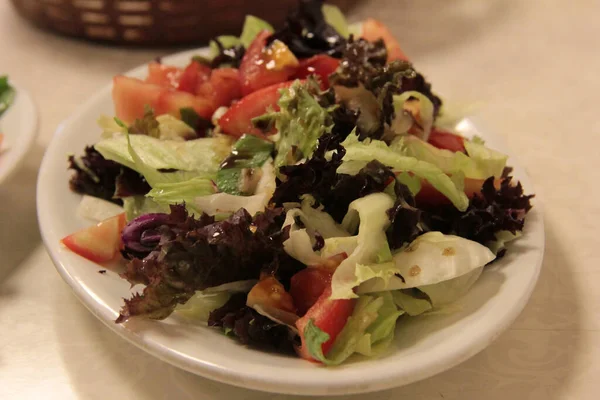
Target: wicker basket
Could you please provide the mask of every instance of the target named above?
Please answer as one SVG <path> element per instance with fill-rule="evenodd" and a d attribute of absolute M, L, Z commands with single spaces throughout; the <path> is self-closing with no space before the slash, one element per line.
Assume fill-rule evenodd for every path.
<path fill-rule="evenodd" d="M 219 34 L 239 34 L 245 15 L 250 13 L 273 23 L 276 27 L 282 23 L 290 9 L 295 7 L 297 0 L 265 0 L 261 1 L 233 0 L 11 0 L 16 9 L 26 18 L 41 27 L 67 35 L 98 41 L 135 45 L 156 45 L 202 43 Z M 352 0 L 329 1 L 343 7 Z"/>

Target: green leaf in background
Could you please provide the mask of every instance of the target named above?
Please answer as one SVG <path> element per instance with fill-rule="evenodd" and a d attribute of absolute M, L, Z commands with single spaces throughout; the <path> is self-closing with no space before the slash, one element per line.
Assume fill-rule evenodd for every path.
<path fill-rule="evenodd" d="M 336 30 L 342 37 L 348 38 L 350 33 L 348 25 L 346 19 L 344 15 L 338 7 L 333 5 L 327 4 L 323 4 L 322 9 L 323 14 L 326 22 Z"/>
<path fill-rule="evenodd" d="M 251 15 L 247 15 L 244 24 L 240 37 L 240 41 L 245 48 L 248 48 L 254 39 L 261 31 L 266 30 L 270 32 L 274 32 L 273 27 L 267 22 L 261 19 Z"/>
<path fill-rule="evenodd" d="M 13 102 L 16 93 L 14 89 L 8 82 L 8 76 L 0 76 L 0 116 L 8 109 Z"/>
<path fill-rule="evenodd" d="M 245 134 L 234 144 L 231 154 L 222 162 L 216 177 L 216 182 L 217 186 L 221 192 L 237 195 L 246 195 L 252 193 L 247 193 L 242 189 L 241 181 L 244 177 L 244 170 L 248 171 L 250 169 L 260 168 L 270 157 L 274 147 L 272 142 L 264 140 L 252 135 Z"/>
<path fill-rule="evenodd" d="M 222 35 L 215 38 L 225 49 L 235 47 L 241 45 L 241 41 L 238 37 L 230 35 Z M 219 46 L 215 40 L 211 40 L 209 45 L 211 58 L 213 58 L 220 53 Z"/>

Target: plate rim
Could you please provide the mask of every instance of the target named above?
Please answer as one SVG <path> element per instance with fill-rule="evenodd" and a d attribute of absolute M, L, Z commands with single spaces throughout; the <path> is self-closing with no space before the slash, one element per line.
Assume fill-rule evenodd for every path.
<path fill-rule="evenodd" d="M 39 129 L 39 110 L 34 100 L 27 90 L 11 79 L 10 84 L 16 91 L 15 101 L 9 108 L 1 118 L 6 117 L 7 113 L 16 112 L 25 113 L 32 117 L 29 121 L 25 118 L 20 118 L 19 124 L 22 126 L 17 135 L 20 139 L 17 146 L 9 149 L 6 154 L 0 153 L 0 157 L 7 157 L 8 153 L 16 153 L 16 155 L 10 154 L 11 158 L 8 164 L 4 168 L 0 168 L 0 185 L 11 178 L 18 170 L 24 162 L 37 139 Z"/>
<path fill-rule="evenodd" d="M 511 325 L 527 304 L 539 277 L 544 256 L 545 244 L 545 235 L 543 213 L 540 199 L 536 199 L 535 209 L 539 250 L 536 255 L 535 267 L 535 273 L 515 304 L 494 327 L 472 339 L 469 344 L 453 350 L 439 359 L 412 370 L 410 375 L 398 376 L 393 371 L 363 384 L 355 384 L 351 381 L 341 379 L 337 382 L 323 382 L 315 383 L 287 376 L 269 377 L 250 371 L 240 372 L 231 370 L 204 360 L 195 359 L 170 349 L 169 347 L 140 335 L 123 325 L 117 325 L 102 314 L 98 303 L 83 286 L 76 281 L 67 269 L 59 251 L 60 245 L 51 238 L 52 227 L 48 226 L 49 212 L 41 194 L 45 191 L 44 181 L 52 169 L 54 150 L 69 126 L 90 105 L 110 93 L 112 84 L 108 83 L 75 110 L 70 117 L 61 123 L 47 148 L 42 161 L 37 183 L 37 211 L 40 230 L 45 247 L 55 267 L 61 276 L 88 310 L 105 325 L 132 344 L 163 361 L 192 373 L 224 383 L 245 388 L 275 393 L 313 395 L 325 395 L 356 394 L 388 389 L 425 379 L 449 369 L 467 360 L 487 347 Z M 167 63 L 174 59 L 178 59 L 206 51 L 206 47 L 176 53 L 162 58 Z M 529 176 L 523 167 L 517 165 L 519 157 L 510 156 L 521 171 L 520 178 L 528 181 L 527 187 L 531 192 L 535 190 Z M 124 75 L 133 76 L 140 75 L 147 66 L 147 62 L 129 71 Z M 477 118 L 470 118 L 466 120 L 478 128 Z M 500 137 L 485 129 L 486 134 L 501 141 Z"/>

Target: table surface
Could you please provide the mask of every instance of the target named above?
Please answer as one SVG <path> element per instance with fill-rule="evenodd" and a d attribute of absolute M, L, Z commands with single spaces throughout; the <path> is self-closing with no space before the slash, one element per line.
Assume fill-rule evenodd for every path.
<path fill-rule="evenodd" d="M 596 223 L 600 222 L 599 177 L 600 120 L 596 109 L 600 80 L 600 54 L 598 49 L 600 4 L 597 0 L 559 1 L 464 0 L 420 1 L 375 0 L 363 2 L 352 11 L 353 20 L 370 15 L 388 22 L 419 69 L 433 81 L 436 91 L 458 102 L 480 101 L 480 114 L 494 131 L 502 135 L 524 164 L 536 185 L 536 206 L 545 209 L 546 251 L 541 277 L 530 302 L 514 324 L 488 348 L 466 362 L 442 374 L 405 387 L 369 395 L 369 399 L 595 399 L 600 388 L 600 263 Z M 203 379 L 154 359 L 108 330 L 82 306 L 56 272 L 40 240 L 35 209 L 35 183 L 40 160 L 59 123 L 70 115 L 75 107 L 110 80 L 111 76 L 174 50 L 137 50 L 100 46 L 50 35 L 29 26 L 14 13 L 7 1 L 0 1 L 0 69 L 29 90 L 38 104 L 41 122 L 38 140 L 22 169 L 0 188 L 0 282 L 0 399 L 282 399 L 286 396 L 244 390 Z"/>

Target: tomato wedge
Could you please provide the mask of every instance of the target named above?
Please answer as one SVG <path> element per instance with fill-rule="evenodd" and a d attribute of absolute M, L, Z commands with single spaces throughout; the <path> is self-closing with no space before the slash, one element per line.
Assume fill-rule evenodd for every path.
<path fill-rule="evenodd" d="M 183 71 L 181 75 L 177 86 L 177 90 L 195 94 L 198 85 L 208 80 L 211 74 L 211 69 L 206 66 L 194 61 L 192 61 Z"/>
<path fill-rule="evenodd" d="M 308 310 L 304 316 L 296 321 L 296 325 L 301 339 L 302 345 L 297 351 L 300 357 L 308 360 L 315 361 L 308 351 L 304 334 L 304 330 L 309 320 L 313 321 L 314 325 L 329 335 L 329 340 L 322 344 L 322 348 L 323 354 L 327 355 L 327 353 L 333 345 L 335 339 L 342 330 L 353 311 L 356 303 L 356 299 L 329 299 L 332 293 L 330 284 L 324 291 L 314 305 Z"/>
<path fill-rule="evenodd" d="M 408 58 L 401 48 L 399 43 L 386 25 L 382 23 L 382 22 L 372 18 L 367 18 L 362 25 L 362 37 L 368 41 L 373 42 L 379 39 L 383 39 L 388 53 L 388 62 L 399 60 L 408 61 Z"/>
<path fill-rule="evenodd" d="M 152 62 L 148 64 L 148 75 L 144 82 L 155 84 L 167 88 L 177 88 L 179 84 L 180 79 L 183 72 L 180 68 L 172 66 L 168 66 L 157 62 Z"/>
<path fill-rule="evenodd" d="M 219 68 L 214 70 L 213 69 L 209 79 L 199 83 L 195 90 L 196 95 L 211 100 L 215 110 L 219 107 L 224 106 L 229 106 L 233 100 L 241 98 L 241 83 L 240 83 L 238 70 L 233 68 Z"/>
<path fill-rule="evenodd" d="M 280 96 L 279 91 L 292 85 L 293 81 L 288 82 L 280 83 L 261 89 L 246 96 L 232 105 L 224 115 L 220 118 L 218 123 L 224 133 L 235 137 L 239 137 L 246 133 L 261 136 L 263 135 L 262 131 L 254 127 L 252 123 L 252 119 L 265 114 L 268 107 L 272 107 L 275 111 L 279 109 L 277 102 Z"/>
<path fill-rule="evenodd" d="M 162 94 L 169 90 L 155 84 L 147 83 L 138 79 L 119 75 L 113 78 L 113 88 L 112 95 L 115 108 L 115 113 L 118 118 L 129 124 L 133 123 L 136 118 L 141 118 L 144 114 L 146 105 L 155 109 Z"/>
<path fill-rule="evenodd" d="M 288 48 L 284 46 L 289 54 L 285 52 L 285 49 L 277 50 L 276 54 L 269 54 L 266 50 L 267 39 L 272 34 L 268 31 L 263 29 L 256 37 L 247 50 L 241 62 L 239 69 L 243 95 L 247 95 L 259 89 L 289 80 L 293 75 L 298 62 Z"/>
<path fill-rule="evenodd" d="M 437 148 L 449 150 L 455 152 L 464 152 L 465 150 L 463 137 L 447 131 L 442 130 L 434 126 L 431 130 L 428 142 Z"/>
<path fill-rule="evenodd" d="M 327 55 L 317 55 L 307 59 L 301 60 L 298 68 L 293 78 L 304 79 L 311 75 L 315 75 L 319 78 L 321 89 L 325 90 L 329 88 L 329 76 L 336 71 L 341 61 Z"/>
<path fill-rule="evenodd" d="M 172 115 L 177 118 L 181 118 L 180 110 L 183 108 L 191 108 L 195 110 L 197 114 L 206 119 L 210 119 L 216 108 L 211 100 L 182 91 L 164 90 L 161 93 L 153 107 L 157 115 L 168 114 Z M 136 117 L 140 118 L 141 116 Z"/>
<path fill-rule="evenodd" d="M 123 213 L 107 219 L 94 226 L 89 227 L 74 233 L 65 237 L 61 241 L 65 246 L 75 253 L 93 262 L 100 263 L 111 261 L 118 255 L 121 245 L 121 232 L 126 224 L 125 214 Z"/>
<path fill-rule="evenodd" d="M 290 293 L 298 310 L 298 315 L 302 316 L 314 305 L 325 290 L 331 283 L 332 273 L 316 268 L 307 268 L 300 271 L 291 278 L 290 289 Z"/>

